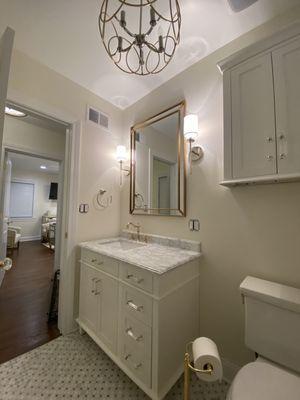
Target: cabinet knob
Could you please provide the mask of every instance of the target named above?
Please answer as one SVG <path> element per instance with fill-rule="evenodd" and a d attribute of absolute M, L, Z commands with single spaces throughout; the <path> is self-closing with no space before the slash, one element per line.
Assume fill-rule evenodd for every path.
<path fill-rule="evenodd" d="M 130 279 L 134 281 L 138 284 L 142 283 L 144 279 L 142 278 L 135 277 L 133 274 L 127 274 L 127 279 L 130 280 Z"/>
<path fill-rule="evenodd" d="M 271 155 L 267 155 L 267 160 L 269 161 L 273 160 L 274 157 Z"/>
<path fill-rule="evenodd" d="M 285 153 L 282 153 L 279 155 L 280 159 L 284 159 L 286 155 Z"/>
<path fill-rule="evenodd" d="M 143 339 L 143 335 L 136 336 L 133 332 L 132 328 L 131 327 L 127 329 L 126 330 L 126 334 L 132 338 L 133 340 L 138 341 L 142 340 Z"/>
<path fill-rule="evenodd" d="M 272 142 L 273 140 L 273 138 L 271 137 L 267 137 L 267 142 Z"/>
<path fill-rule="evenodd" d="M 132 300 L 128 300 L 127 303 L 127 305 L 136 311 L 142 312 L 141 311 L 143 310 L 143 306 L 141 305 L 136 305 Z"/>
<path fill-rule="evenodd" d="M 285 135 L 282 133 L 279 134 L 279 139 L 282 140 L 285 138 Z"/>

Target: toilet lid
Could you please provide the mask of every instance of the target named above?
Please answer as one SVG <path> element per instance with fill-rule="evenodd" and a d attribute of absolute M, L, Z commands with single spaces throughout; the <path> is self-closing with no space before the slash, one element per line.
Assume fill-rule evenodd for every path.
<path fill-rule="evenodd" d="M 292 400 L 300 400 L 300 376 L 278 366 L 268 361 L 259 358 L 257 361 L 248 364 L 241 369 L 233 380 L 227 399 L 232 400 L 281 400 L 285 399 Z"/>

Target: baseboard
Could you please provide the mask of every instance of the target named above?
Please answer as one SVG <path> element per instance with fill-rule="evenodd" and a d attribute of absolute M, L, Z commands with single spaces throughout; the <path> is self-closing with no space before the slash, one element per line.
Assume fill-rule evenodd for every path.
<path fill-rule="evenodd" d="M 237 365 L 226 359 L 222 358 L 223 372 L 223 378 L 226 382 L 231 383 L 233 380 L 235 376 L 241 367 Z"/>
<path fill-rule="evenodd" d="M 24 242 L 33 241 L 41 240 L 41 235 L 37 235 L 39 236 L 22 236 L 20 240 L 20 242 Z"/>

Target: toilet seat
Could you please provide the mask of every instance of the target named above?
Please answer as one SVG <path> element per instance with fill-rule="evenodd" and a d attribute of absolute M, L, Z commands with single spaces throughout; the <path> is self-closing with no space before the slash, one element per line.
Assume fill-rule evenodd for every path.
<path fill-rule="evenodd" d="M 227 396 L 227 400 L 281 400 L 285 399 L 290 400 L 300 400 L 300 375 L 289 371 L 271 362 L 259 357 L 256 361 L 245 365 L 237 374 L 232 383 Z"/>

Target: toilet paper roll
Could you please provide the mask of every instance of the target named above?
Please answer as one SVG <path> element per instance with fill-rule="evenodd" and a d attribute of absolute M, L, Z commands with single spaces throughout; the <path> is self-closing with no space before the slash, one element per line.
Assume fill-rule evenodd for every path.
<path fill-rule="evenodd" d="M 205 369 L 206 364 L 211 364 L 213 368 L 212 374 L 197 373 L 198 378 L 204 381 L 211 382 L 217 381 L 217 380 L 221 381 L 223 376 L 223 370 L 221 361 L 217 347 L 215 343 L 211 339 L 204 337 L 200 337 L 195 340 L 192 345 L 193 355 L 194 367 L 198 369 Z"/>

